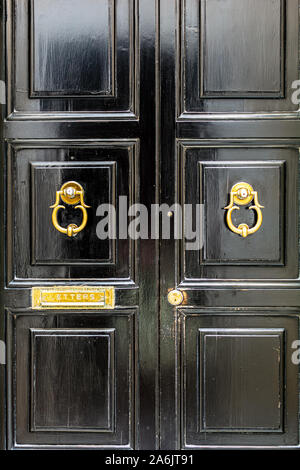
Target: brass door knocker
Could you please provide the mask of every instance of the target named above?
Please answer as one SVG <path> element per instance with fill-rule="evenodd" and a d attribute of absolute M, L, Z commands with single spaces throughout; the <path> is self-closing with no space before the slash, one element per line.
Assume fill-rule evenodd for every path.
<path fill-rule="evenodd" d="M 253 234 L 258 231 L 262 224 L 263 218 L 261 209 L 265 206 L 260 205 L 258 201 L 258 195 L 256 191 L 254 191 L 251 185 L 247 183 L 243 182 L 239 182 L 232 187 L 230 194 L 230 204 L 223 209 L 227 210 L 226 220 L 228 226 L 231 231 L 245 238 L 249 235 Z M 254 227 L 250 228 L 247 224 L 243 223 L 236 227 L 232 222 L 232 212 L 241 208 L 237 206 L 244 206 L 250 203 L 253 199 L 255 204 L 248 208 L 250 210 L 252 209 L 256 211 L 257 217 L 257 221 Z"/>
<path fill-rule="evenodd" d="M 84 203 L 84 191 L 82 187 L 79 183 L 72 181 L 63 184 L 62 188 L 56 192 L 56 201 L 54 205 L 49 207 L 53 209 L 52 216 L 52 221 L 54 226 L 58 231 L 71 237 L 75 236 L 84 229 L 87 223 L 88 217 L 86 209 L 90 207 Z M 81 225 L 79 227 L 75 224 L 71 224 L 66 228 L 60 226 L 57 220 L 57 214 L 60 209 L 65 209 L 66 206 L 60 205 L 60 199 L 66 204 L 71 205 L 80 204 L 75 206 L 75 209 L 81 209 L 83 217 Z"/>

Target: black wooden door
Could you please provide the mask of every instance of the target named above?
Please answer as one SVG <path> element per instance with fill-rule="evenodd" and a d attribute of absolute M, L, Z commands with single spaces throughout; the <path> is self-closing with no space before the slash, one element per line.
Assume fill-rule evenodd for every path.
<path fill-rule="evenodd" d="M 90 449 L 195 449 L 223 447 L 294 447 L 299 445 L 297 342 L 299 336 L 298 189 L 299 132 L 298 105 L 292 98 L 299 68 L 298 34 L 299 0 L 1 0 L 1 36 L 3 44 L 1 60 L 2 157 L 1 162 L 3 193 L 1 201 L 3 255 L 0 342 L 1 404 L 1 446 L 10 449 Z M 179 224 L 184 236 L 150 234 L 150 208 L 163 203 L 169 221 L 178 220 L 178 206 L 183 212 Z M 139 202 L 149 213 L 149 234 L 136 238 L 128 236 L 126 211 Z M 105 239 L 98 233 L 104 203 L 117 208 L 116 226 Z M 200 214 L 199 225 L 188 227 L 191 217 L 185 218 L 189 207 Z M 187 234 L 194 228 L 197 244 Z"/>
<path fill-rule="evenodd" d="M 298 362 L 293 355 L 299 334 L 298 190 L 299 140 L 298 103 L 292 97 L 299 74 L 298 32 L 299 28 L 299 0 L 164 0 L 160 2 L 161 137 L 161 203 L 174 204 L 200 204 L 200 250 L 190 248 L 192 237 L 186 232 L 186 240 L 161 240 L 161 335 L 160 339 L 161 429 L 161 447 L 166 448 L 198 449 L 222 447 L 249 447 L 295 446 L 299 445 L 298 394 Z M 234 207 L 229 214 L 232 189 L 239 183 L 251 185 L 253 194 L 232 193 Z M 182 292 L 182 305 L 171 306 L 166 295 L 172 287 Z M 169 300 L 180 302 L 180 293 Z M 186 219 L 185 230 L 191 230 Z"/>
<path fill-rule="evenodd" d="M 6 325 L 7 366 L 6 397 L 7 440 L 5 445 L 9 448 L 114 448 L 119 449 L 156 448 L 156 395 L 158 298 L 156 242 L 134 240 L 124 236 L 103 240 L 97 236 L 98 208 L 102 204 L 112 204 L 118 209 L 120 197 L 126 199 L 128 207 L 139 202 L 149 207 L 156 199 L 155 144 L 155 43 L 156 15 L 154 0 L 10 0 L 2 2 L 3 36 L 6 40 L 7 103 L 4 129 L 5 144 L 4 177 L 7 183 L 5 204 L 6 250 L 2 326 Z M 87 224 L 74 236 L 59 232 L 52 222 L 53 206 L 63 185 L 71 182 L 70 189 L 83 190 Z M 80 228 L 84 210 L 67 204 L 59 195 L 60 208 L 56 214 L 57 224 L 63 229 L 73 224 Z"/>

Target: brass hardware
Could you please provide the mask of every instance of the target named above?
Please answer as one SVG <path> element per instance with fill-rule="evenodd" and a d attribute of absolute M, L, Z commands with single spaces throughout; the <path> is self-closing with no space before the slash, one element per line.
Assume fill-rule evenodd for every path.
<path fill-rule="evenodd" d="M 183 295 L 182 291 L 178 290 L 174 289 L 176 290 L 171 290 L 168 294 L 168 301 L 171 305 L 176 306 L 177 306 L 181 305 L 184 299 L 184 295 Z"/>
<path fill-rule="evenodd" d="M 230 194 L 230 204 L 223 209 L 227 210 L 226 220 L 228 226 L 231 231 L 245 238 L 250 235 L 258 231 L 262 224 L 263 218 L 261 209 L 265 206 L 260 205 L 258 201 L 258 195 L 256 191 L 254 191 L 251 185 L 247 183 L 243 182 L 239 182 L 232 187 Z M 248 208 L 250 210 L 252 209 L 256 211 L 257 217 L 257 221 L 254 227 L 250 228 L 247 224 L 243 223 L 236 227 L 232 222 L 232 212 L 241 208 L 236 206 L 244 206 L 250 203 L 253 199 L 255 204 Z"/>
<path fill-rule="evenodd" d="M 114 287 L 106 287 L 74 286 L 69 287 L 65 286 L 58 287 L 36 287 L 32 288 L 32 308 L 35 309 L 78 309 L 114 309 L 115 305 L 115 291 Z"/>
<path fill-rule="evenodd" d="M 64 184 L 59 191 L 56 192 L 56 201 L 54 205 L 49 207 L 53 209 L 52 216 L 52 221 L 55 228 L 61 233 L 66 234 L 70 237 L 76 236 L 78 233 L 84 229 L 87 223 L 88 217 L 86 209 L 90 207 L 84 203 L 84 191 L 81 185 L 75 181 L 71 181 Z M 61 227 L 57 220 L 57 214 L 60 209 L 65 209 L 66 206 L 60 205 L 60 198 L 65 204 L 72 205 L 76 205 L 74 209 L 80 209 L 82 212 L 82 216 L 83 216 L 81 225 L 79 227 L 75 224 L 69 224 L 67 228 Z"/>

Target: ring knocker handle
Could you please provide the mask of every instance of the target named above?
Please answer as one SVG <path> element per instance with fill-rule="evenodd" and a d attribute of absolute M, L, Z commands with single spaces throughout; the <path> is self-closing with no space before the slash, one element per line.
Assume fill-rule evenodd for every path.
<path fill-rule="evenodd" d="M 84 229 L 87 223 L 88 217 L 86 209 L 90 207 L 84 203 L 84 191 L 82 187 L 78 182 L 71 181 L 64 184 L 61 189 L 56 192 L 56 201 L 54 205 L 49 207 L 53 209 L 52 216 L 52 222 L 55 228 L 61 233 L 68 235 L 70 238 L 75 236 Z M 66 206 L 60 205 L 60 200 L 69 205 L 75 205 L 76 203 L 75 209 L 80 209 L 82 212 L 82 222 L 80 226 L 78 226 L 75 224 L 70 224 L 65 228 L 60 226 L 57 220 L 57 215 L 59 210 L 64 210 Z"/>
<path fill-rule="evenodd" d="M 223 209 L 227 210 L 226 220 L 228 227 L 232 232 L 237 234 L 245 238 L 249 235 L 256 233 L 262 225 L 263 218 L 261 209 L 265 206 L 260 205 L 258 201 L 258 195 L 249 184 L 244 182 L 241 182 L 234 185 L 231 190 L 230 195 L 230 204 Z M 233 224 L 232 219 L 232 212 L 241 208 L 237 206 L 244 206 L 249 204 L 254 199 L 254 205 L 250 206 L 248 210 L 255 210 L 257 215 L 257 220 L 255 226 L 250 228 L 247 224 L 243 223 L 237 227 Z"/>

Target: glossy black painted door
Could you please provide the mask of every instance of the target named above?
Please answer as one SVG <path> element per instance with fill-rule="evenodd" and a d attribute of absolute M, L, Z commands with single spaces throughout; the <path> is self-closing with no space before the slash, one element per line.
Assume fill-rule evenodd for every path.
<path fill-rule="evenodd" d="M 118 210 L 120 196 L 127 199 L 128 206 L 140 202 L 148 206 L 156 201 L 155 112 L 155 60 L 156 6 L 153 0 L 9 0 L 1 2 L 2 37 L 6 39 L 6 54 L 3 50 L 2 80 L 6 81 L 7 104 L 3 108 L 3 140 L 2 155 L 5 202 L 2 198 L 6 244 L 2 285 L 1 339 L 7 343 L 6 380 L 2 374 L 2 446 L 11 449 L 51 449 L 76 448 L 153 449 L 157 447 L 157 364 L 158 284 L 156 242 L 124 238 L 101 240 L 97 235 L 97 225 L 100 220 L 97 208 L 102 204 L 114 204 Z M 115 305 L 113 309 L 80 308 L 32 310 L 32 287 L 83 286 L 115 288 Z M 51 216 L 56 193 L 67 181 L 76 181 L 83 189 L 88 218 L 85 228 L 73 238 L 59 232 L 52 223 Z M 72 209 L 58 212 L 57 221 L 62 228 L 71 223 L 81 224 L 81 212 Z"/>
<path fill-rule="evenodd" d="M 160 44 L 161 96 L 160 170 L 161 174 L 161 203 L 199 204 L 203 222 L 201 250 L 188 250 L 185 240 L 161 240 L 161 322 L 160 353 L 161 403 L 161 448 L 192 449 L 250 447 L 297 447 L 299 443 L 299 390 L 297 361 L 291 359 L 299 336 L 299 250 L 298 229 L 299 105 L 292 101 L 293 82 L 299 78 L 299 0 L 161 0 Z M 263 218 L 261 228 L 244 238 L 231 230 L 225 215 L 233 186 L 240 182 L 247 182 L 257 194 Z M 232 213 L 233 226 L 255 227 L 257 220 L 254 210 L 248 210 L 253 202 Z M 169 304 L 167 297 L 169 291 L 174 288 L 184 293 L 182 305 L 175 307 Z"/>
<path fill-rule="evenodd" d="M 292 83 L 299 78 L 299 0 L 39 0 L 1 0 L 1 35 L 3 44 L 1 60 L 2 157 L 1 162 L 3 194 L 1 203 L 3 245 L 0 338 L 6 345 L 6 365 L 1 365 L 1 446 L 10 449 L 195 449 L 239 447 L 297 447 L 299 443 L 299 398 L 298 365 L 291 359 L 299 333 L 299 281 L 298 198 L 299 120 L 298 105 L 292 102 Z M 102 241 L 97 235 L 97 207 L 102 203 L 119 204 L 119 196 L 127 197 L 128 204 L 143 203 L 148 209 L 155 203 L 201 204 L 203 219 L 203 245 L 200 250 L 188 250 L 185 240 L 133 240 L 122 236 Z M 111 287 L 115 288 L 115 309 L 32 309 L 32 289 L 39 286 Z M 74 238 L 57 232 L 50 218 L 56 192 L 67 181 L 76 181 L 83 187 L 88 216 L 87 226 Z M 263 223 L 257 232 L 244 238 L 229 230 L 226 214 L 231 188 L 241 180 L 252 185 L 262 206 Z M 256 217 L 249 205 L 232 215 L 233 224 L 255 226 Z M 183 304 L 172 307 L 167 296 L 173 288 L 183 292 Z M 71 222 L 80 223 L 78 215 L 66 212 L 58 220 L 63 227 Z"/>

